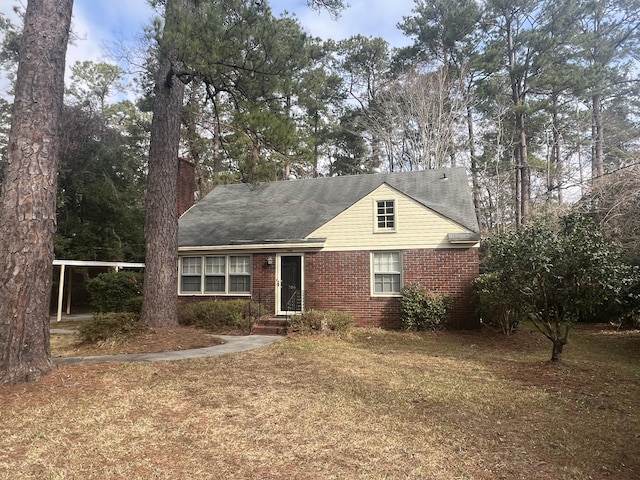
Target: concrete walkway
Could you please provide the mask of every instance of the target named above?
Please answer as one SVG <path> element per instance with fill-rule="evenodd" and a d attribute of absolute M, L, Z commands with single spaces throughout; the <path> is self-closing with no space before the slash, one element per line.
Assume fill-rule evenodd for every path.
<path fill-rule="evenodd" d="M 168 361 L 215 356 L 231 353 L 245 351 L 269 345 L 282 340 L 284 337 L 278 336 L 256 335 L 242 336 L 220 335 L 215 335 L 225 341 L 225 343 L 208 347 L 196 349 L 167 352 L 114 355 L 75 357 L 60 357 L 52 359 L 55 365 L 85 365 L 104 362 L 139 362 Z"/>

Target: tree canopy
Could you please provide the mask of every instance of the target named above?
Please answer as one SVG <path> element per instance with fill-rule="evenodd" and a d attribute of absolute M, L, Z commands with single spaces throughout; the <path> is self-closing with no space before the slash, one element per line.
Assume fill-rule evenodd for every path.
<path fill-rule="evenodd" d="M 382 38 L 355 37 L 325 41 L 309 36 L 294 16 L 274 17 L 268 1 L 194 1 L 171 33 L 165 32 L 162 45 L 148 49 L 149 73 L 133 82 L 122 80 L 123 65 L 83 62 L 72 66 L 72 82 L 67 87 L 67 102 L 109 116 L 114 96 L 126 86 L 129 96 L 136 85 L 146 88 L 138 93 L 137 106 L 148 112 L 158 56 L 168 44 L 181 51 L 171 69 L 186 90 L 179 151 L 196 164 L 199 198 L 220 182 L 256 182 L 296 177 L 404 170 L 452 165 L 466 166 L 472 176 L 474 201 L 482 228 L 487 231 L 525 222 L 530 212 L 546 205 L 573 202 L 590 191 L 598 180 L 638 162 L 639 150 L 637 61 L 638 15 L 633 0 L 542 2 L 488 2 L 416 1 L 413 11 L 397 26 L 413 44 L 396 50 Z M 14 65 L 17 29 L 2 19 L 4 68 Z M 327 8 L 339 15 L 341 1 L 308 1 L 311 8 Z M 148 29 L 155 40 L 162 32 L 162 19 Z"/>

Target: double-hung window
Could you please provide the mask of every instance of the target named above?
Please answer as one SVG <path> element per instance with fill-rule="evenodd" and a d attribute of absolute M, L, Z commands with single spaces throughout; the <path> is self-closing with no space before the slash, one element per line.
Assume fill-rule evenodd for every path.
<path fill-rule="evenodd" d="M 208 256 L 180 256 L 180 294 L 213 294 L 217 295 L 234 294 L 250 294 L 251 282 L 251 268 L 252 260 L 250 255 L 212 255 Z"/>
<path fill-rule="evenodd" d="M 225 293 L 226 289 L 226 256 L 209 256 L 204 257 L 205 265 L 205 293 Z"/>
<path fill-rule="evenodd" d="M 384 252 L 374 252 L 372 255 L 372 277 L 373 287 L 373 295 L 390 296 L 400 295 L 402 286 L 402 265 L 400 252 L 396 251 L 386 251 Z"/>
<path fill-rule="evenodd" d="M 201 257 L 182 257 L 181 266 L 181 282 L 180 280 L 181 291 L 186 293 L 197 292 L 201 291 L 202 264 Z"/>
<path fill-rule="evenodd" d="M 229 256 L 229 280 L 230 286 L 229 291 L 232 293 L 247 293 L 250 291 L 251 269 L 251 257 L 247 256 Z"/>
<path fill-rule="evenodd" d="M 376 200 L 376 225 L 375 230 L 379 232 L 392 232 L 396 230 L 396 215 L 395 200 Z"/>

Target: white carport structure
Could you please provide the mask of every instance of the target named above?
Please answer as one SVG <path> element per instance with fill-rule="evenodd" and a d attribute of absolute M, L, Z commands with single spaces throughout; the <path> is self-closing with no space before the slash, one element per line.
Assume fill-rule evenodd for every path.
<path fill-rule="evenodd" d="M 57 259 L 53 261 L 53 266 L 60 266 L 59 278 L 58 299 L 56 321 L 61 321 L 63 305 L 66 271 L 66 267 L 90 267 L 113 268 L 116 272 L 123 268 L 144 268 L 146 264 L 142 263 L 116 262 L 98 261 L 66 260 L 59 260 Z M 66 315 L 69 315 L 71 307 L 71 282 L 72 276 L 69 276 L 69 284 L 67 288 Z"/>

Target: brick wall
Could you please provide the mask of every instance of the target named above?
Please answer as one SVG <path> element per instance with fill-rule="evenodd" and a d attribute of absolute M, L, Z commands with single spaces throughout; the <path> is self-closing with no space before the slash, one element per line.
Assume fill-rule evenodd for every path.
<path fill-rule="evenodd" d="M 305 257 L 305 309 L 349 311 L 353 314 L 357 325 L 390 328 L 400 328 L 400 297 L 372 297 L 370 281 L 370 251 L 356 251 L 352 252 L 306 252 Z M 450 325 L 455 328 L 476 328 L 479 324 L 474 312 L 471 281 L 479 275 L 478 248 L 463 249 L 407 250 L 403 252 L 403 263 L 404 283 L 417 283 L 433 291 L 447 293 L 454 297 Z M 274 254 L 253 254 L 252 299 L 260 301 L 267 308 L 273 310 L 275 306 L 275 296 L 274 283 L 276 271 Z M 229 299 L 230 297 L 196 296 L 192 297 L 180 297 L 180 302 Z M 274 260 L 274 265 L 268 265 L 267 259 L 271 256 Z"/>
<path fill-rule="evenodd" d="M 432 291 L 451 294 L 454 303 L 452 309 L 450 323 L 454 328 L 476 328 L 480 325 L 474 311 L 472 282 L 479 274 L 479 260 L 477 248 L 463 249 L 409 250 L 404 252 L 403 260 L 404 278 L 404 284 L 417 283 Z"/>
<path fill-rule="evenodd" d="M 318 252 L 305 254 L 305 308 L 324 310 L 343 310 L 353 313 L 357 326 L 374 326 L 388 328 L 399 328 L 400 303 L 398 298 L 376 297 L 371 297 L 370 272 L 370 254 L 367 250 L 356 252 Z"/>
<path fill-rule="evenodd" d="M 252 299 L 258 301 L 267 309 L 271 312 L 275 312 L 275 295 L 276 255 L 272 253 L 270 254 L 253 254 Z M 267 260 L 270 256 L 273 260 L 273 264 L 269 265 Z"/>
<path fill-rule="evenodd" d="M 386 328 L 398 328 L 400 324 L 400 299 L 396 297 L 372 297 L 370 281 L 370 252 L 365 251 L 357 252 L 327 252 L 307 253 L 305 259 L 305 272 L 306 308 L 346 310 L 354 314 L 358 326 L 380 326 Z M 454 328 L 474 328 L 479 324 L 474 314 L 471 282 L 479 274 L 478 250 L 474 248 L 464 249 L 413 250 L 403 251 L 404 283 L 417 283 L 431 290 L 450 294 L 454 301 L 450 322 Z"/>

